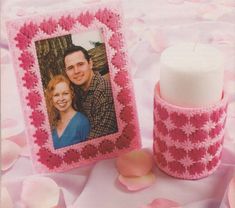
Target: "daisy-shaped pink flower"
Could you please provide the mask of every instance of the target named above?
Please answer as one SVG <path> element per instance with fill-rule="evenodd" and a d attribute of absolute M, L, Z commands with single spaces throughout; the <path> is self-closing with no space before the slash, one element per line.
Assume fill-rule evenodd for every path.
<path fill-rule="evenodd" d="M 109 41 L 110 46 L 115 49 L 118 50 L 120 50 L 123 46 L 123 38 L 121 33 L 114 33 L 111 37 Z"/>
<path fill-rule="evenodd" d="M 31 89 L 35 87 L 38 82 L 38 80 L 35 74 L 30 72 L 26 72 L 23 77 L 22 79 L 25 81 L 24 84 L 25 87 L 29 89 Z"/>
<path fill-rule="evenodd" d="M 41 96 L 39 95 L 40 94 L 34 91 L 31 91 L 26 98 L 28 101 L 28 105 L 33 109 L 37 108 L 41 101 Z"/>
<path fill-rule="evenodd" d="M 57 23 L 55 19 L 54 21 L 51 17 L 49 20 L 45 20 L 45 18 L 43 21 L 40 25 L 40 29 L 45 32 L 45 33 L 49 35 L 53 34 L 56 30 L 57 26 Z"/>
<path fill-rule="evenodd" d="M 29 70 L 34 64 L 34 58 L 29 52 L 25 51 L 24 51 L 19 58 L 19 59 L 21 62 L 20 67 L 21 67 L 25 70 Z"/>
<path fill-rule="evenodd" d="M 97 156 L 98 152 L 98 150 L 94 145 L 90 144 L 89 144 L 85 146 L 84 146 L 81 152 L 82 157 L 86 159 L 92 158 L 96 156 Z"/>
<path fill-rule="evenodd" d="M 131 106 L 125 106 L 122 110 L 120 114 L 120 118 L 124 121 L 128 123 L 132 120 L 133 120 L 133 110 Z"/>
<path fill-rule="evenodd" d="M 114 79 L 115 83 L 120 86 L 125 87 L 127 85 L 128 81 L 128 75 L 127 71 L 123 70 L 121 70 L 115 75 Z"/>
<path fill-rule="evenodd" d="M 111 153 L 114 149 L 115 148 L 115 144 L 111 141 L 107 140 L 103 140 L 99 145 L 98 150 L 99 148 L 99 151 L 103 154 L 107 153 Z"/>
<path fill-rule="evenodd" d="M 44 145 L 47 141 L 49 136 L 47 132 L 45 130 L 41 129 L 37 129 L 34 135 L 33 135 L 36 139 L 35 138 L 35 143 L 36 143 L 40 146 Z"/>
<path fill-rule="evenodd" d="M 70 164 L 74 162 L 78 162 L 80 158 L 80 154 L 77 150 L 73 149 L 71 149 L 66 152 L 65 153 L 63 157 L 64 161 L 68 164 Z"/>
<path fill-rule="evenodd" d="M 31 40 L 26 36 L 20 32 L 16 35 L 15 39 L 17 42 L 16 46 L 21 50 L 24 50 L 28 47 L 31 42 Z"/>
<path fill-rule="evenodd" d="M 71 30 L 73 26 L 76 21 L 76 20 L 69 15 L 69 16 L 66 17 L 64 16 L 61 17 L 58 22 L 59 24 L 63 29 L 67 31 Z"/>
<path fill-rule="evenodd" d="M 130 93 L 131 93 L 129 89 L 127 88 L 123 88 L 118 94 L 117 98 L 120 103 L 124 105 L 125 105 L 129 104 L 131 100 L 131 96 Z"/>
<path fill-rule="evenodd" d="M 78 20 L 83 26 L 88 27 L 92 22 L 94 18 L 94 16 L 87 11 L 86 13 L 82 13 L 78 18 Z"/>
<path fill-rule="evenodd" d="M 33 111 L 30 117 L 32 120 L 32 122 L 31 122 L 35 127 L 39 127 L 43 124 L 45 120 L 45 116 L 44 115 L 41 111 L 36 110 L 34 111 Z"/>
<path fill-rule="evenodd" d="M 126 64 L 126 61 L 124 57 L 124 53 L 122 52 L 117 52 L 113 57 L 111 62 L 112 62 L 113 65 L 119 69 L 123 69 Z"/>
<path fill-rule="evenodd" d="M 23 27 L 21 27 L 20 32 L 30 39 L 30 40 L 35 36 L 38 31 L 38 26 L 32 22 L 31 22 L 27 24 L 25 23 Z"/>
<path fill-rule="evenodd" d="M 54 169 L 56 167 L 60 167 L 60 166 L 62 163 L 63 162 L 61 157 L 58 155 L 52 153 L 49 149 L 45 148 L 41 148 L 37 154 L 39 156 L 39 160 L 42 164 L 46 165 L 49 169 Z"/>
<path fill-rule="evenodd" d="M 131 141 L 130 137 L 129 137 L 122 135 L 123 136 L 118 137 L 115 144 L 116 144 L 117 148 L 119 149 L 128 148 L 131 142 Z"/>

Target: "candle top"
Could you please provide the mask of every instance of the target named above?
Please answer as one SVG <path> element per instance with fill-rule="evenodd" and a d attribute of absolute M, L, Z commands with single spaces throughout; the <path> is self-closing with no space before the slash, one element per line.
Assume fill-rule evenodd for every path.
<path fill-rule="evenodd" d="M 162 53 L 161 58 L 161 63 L 175 70 L 178 70 L 186 72 L 190 70 L 191 73 L 194 72 L 198 73 L 200 71 L 204 72 L 209 71 L 219 70 L 223 70 L 223 56 L 221 52 L 215 48 L 211 46 L 206 44 L 192 43 L 185 43 L 181 44 L 178 44 L 168 48 Z"/>

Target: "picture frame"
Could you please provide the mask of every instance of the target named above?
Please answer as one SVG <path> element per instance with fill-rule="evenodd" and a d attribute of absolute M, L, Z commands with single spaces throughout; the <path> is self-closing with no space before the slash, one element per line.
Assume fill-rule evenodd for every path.
<path fill-rule="evenodd" d="M 6 25 L 9 39 L 9 47 L 12 55 L 25 121 L 25 128 L 33 165 L 36 172 L 60 172 L 92 163 L 96 161 L 115 157 L 125 152 L 140 148 L 141 144 L 137 112 L 125 41 L 121 6 L 119 1 L 113 1 L 106 3 L 100 3 L 74 9 L 21 18 L 7 21 Z M 85 55 L 80 51 L 76 51 L 64 56 L 67 50 L 79 43 L 94 45 L 92 49 L 87 50 L 91 59 L 83 61 L 88 65 L 92 62 L 92 69 L 93 77 L 97 75 L 100 79 L 104 79 L 111 85 L 111 94 L 104 95 L 107 89 L 101 87 L 99 94 L 91 94 L 90 99 L 97 98 L 88 105 L 77 92 L 81 90 L 87 96 L 90 89 L 88 82 L 81 81 L 85 76 L 85 72 L 81 72 L 80 78 L 74 78 L 78 66 L 83 65 L 79 62 L 70 64 L 67 60 L 73 60 L 70 55 L 80 54 L 84 59 Z M 76 143 L 66 144 L 56 148 L 54 132 L 61 142 L 64 138 L 71 139 L 73 134 L 68 131 L 67 137 L 63 135 L 71 123 L 72 115 L 78 114 L 80 104 L 83 105 L 81 113 L 88 122 L 89 129 L 83 139 Z M 104 128 L 108 126 L 115 126 L 116 130 L 106 131 L 112 133 L 100 134 L 90 137 L 94 128 L 99 127 L 101 132 L 105 132 Z M 50 81 L 59 75 L 69 80 L 70 85 L 64 81 L 49 88 Z M 112 99 L 115 118 L 108 123 L 102 123 L 104 119 L 110 120 L 111 116 L 106 114 L 112 107 L 111 103 L 106 103 Z M 80 129 L 75 132 L 75 139 L 82 128 L 84 132 L 85 122 L 81 121 L 78 125 Z M 104 112 L 97 124 L 98 115 L 94 113 Z M 67 118 L 67 123 L 63 125 L 64 118 Z M 98 52 L 98 47 L 102 49 L 103 53 Z M 75 126 L 79 122 L 75 118 Z M 69 76 L 69 70 L 74 76 Z M 105 110 L 101 107 L 96 106 L 106 106 Z M 95 64 L 93 57 L 97 59 Z M 67 112 L 73 112 L 70 116 Z M 77 128 L 73 126 L 71 131 Z M 100 37 L 98 42 L 96 36 Z M 75 79 L 81 83 L 76 83 Z M 102 98 L 107 101 L 102 102 Z"/>

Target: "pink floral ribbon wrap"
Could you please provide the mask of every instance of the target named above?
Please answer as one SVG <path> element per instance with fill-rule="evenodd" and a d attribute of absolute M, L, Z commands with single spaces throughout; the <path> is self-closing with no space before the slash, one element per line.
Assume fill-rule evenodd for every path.
<path fill-rule="evenodd" d="M 157 83 L 155 88 L 154 103 L 154 139 L 153 146 L 154 158 L 159 168 L 168 174 L 175 177 L 185 179 L 197 179 L 205 177 L 213 173 L 220 164 L 223 146 L 225 123 L 226 123 L 227 101 L 227 97 L 223 94 L 222 99 L 217 103 L 206 107 L 194 108 L 186 108 L 173 105 L 167 102 L 160 97 L 160 90 L 159 83 Z"/>

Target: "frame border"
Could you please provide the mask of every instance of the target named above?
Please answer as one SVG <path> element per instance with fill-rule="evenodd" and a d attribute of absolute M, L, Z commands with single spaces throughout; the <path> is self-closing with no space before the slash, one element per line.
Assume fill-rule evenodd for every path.
<path fill-rule="evenodd" d="M 108 3 L 103 3 L 62 12 L 55 12 L 45 15 L 38 15 L 33 17 L 23 18 L 7 21 L 7 27 L 10 50 L 12 55 L 16 75 L 25 119 L 26 133 L 29 146 L 30 145 L 32 161 L 36 172 L 56 172 L 63 171 L 88 164 L 103 159 L 111 158 L 117 156 L 121 153 L 140 148 L 140 131 L 138 122 L 136 104 L 133 89 L 133 85 L 129 70 L 129 64 L 127 56 L 123 26 L 123 18 L 120 1 L 113 1 Z M 37 59 L 36 50 L 34 42 L 39 40 L 92 30 L 94 29 L 101 29 L 106 49 L 106 53 L 109 66 L 110 79 L 112 87 L 117 122 L 119 131 L 113 134 L 100 137 L 77 144 L 55 150 L 52 143 L 51 133 L 41 80 L 41 76 Z"/>

